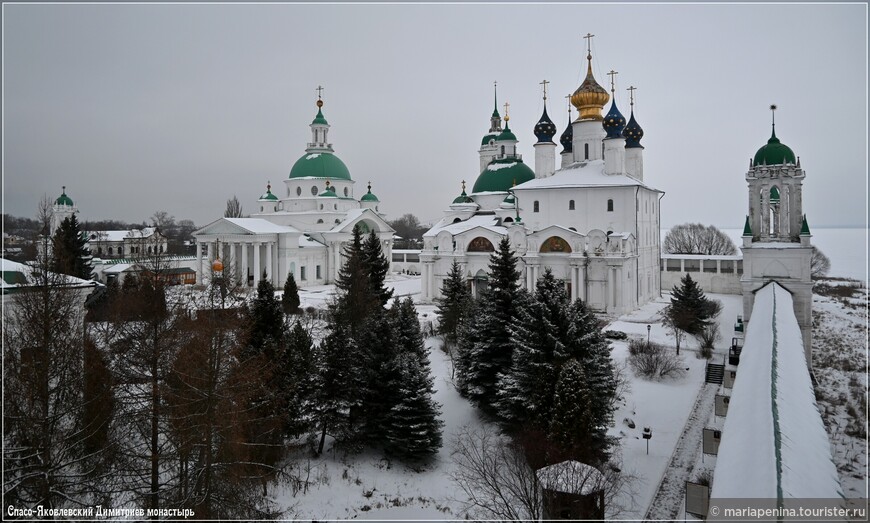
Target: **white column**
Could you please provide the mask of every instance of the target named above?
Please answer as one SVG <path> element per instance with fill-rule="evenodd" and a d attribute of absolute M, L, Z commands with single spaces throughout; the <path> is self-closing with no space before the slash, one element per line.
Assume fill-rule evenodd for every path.
<path fill-rule="evenodd" d="M 214 242 L 208 242 L 207 245 L 207 259 L 210 265 L 214 258 L 214 246 L 215 246 Z"/>
<path fill-rule="evenodd" d="M 578 286 L 577 297 L 585 303 L 587 299 L 586 292 L 586 287 L 584 275 L 584 271 L 583 267 L 577 267 L 577 276 Z"/>
<path fill-rule="evenodd" d="M 273 242 L 266 242 L 266 255 L 267 261 L 265 265 L 267 277 L 268 280 L 274 284 L 274 280 L 273 275 L 274 274 L 273 267 L 273 253 L 272 246 Z"/>
<path fill-rule="evenodd" d="M 236 250 L 237 244 L 234 242 L 228 242 L 229 253 L 228 260 L 228 264 L 227 269 L 233 279 L 237 277 L 238 272 L 238 268 L 236 266 Z"/>
<path fill-rule="evenodd" d="M 196 284 L 201 285 L 203 280 L 202 275 L 203 277 L 202 251 L 202 246 L 199 240 L 197 238 L 196 245 Z"/>
<path fill-rule="evenodd" d="M 578 280 L 577 276 L 578 268 L 574 266 L 569 266 L 570 270 L 571 292 L 570 300 L 573 302 L 577 299 L 578 293 Z"/>
<path fill-rule="evenodd" d="M 241 275 L 242 281 L 243 286 L 248 287 L 248 280 L 247 276 L 248 270 L 248 242 L 241 242 L 241 255 L 242 271 Z"/>
<path fill-rule="evenodd" d="M 260 261 L 260 241 L 255 241 L 253 245 L 254 251 L 254 264 L 253 268 L 254 278 L 254 286 L 256 287 L 259 283 L 261 278 Z"/>
<path fill-rule="evenodd" d="M 762 241 L 766 241 L 770 233 L 770 187 L 766 184 L 762 184 L 761 201 L 761 213 L 762 217 L 761 224 L 761 231 Z"/>

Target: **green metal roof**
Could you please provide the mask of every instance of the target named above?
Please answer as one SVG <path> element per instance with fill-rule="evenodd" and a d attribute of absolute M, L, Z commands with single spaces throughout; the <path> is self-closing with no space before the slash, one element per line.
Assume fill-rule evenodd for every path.
<path fill-rule="evenodd" d="M 330 197 L 334 198 L 337 197 L 334 186 L 328 186 L 323 192 L 318 195 L 320 197 Z"/>
<path fill-rule="evenodd" d="M 338 157 L 331 153 L 325 152 L 318 153 L 307 153 L 297 160 L 293 166 L 288 178 L 300 178 L 309 177 L 351 180 L 350 174 L 346 166 Z"/>
<path fill-rule="evenodd" d="M 60 205 L 73 206 L 74 204 L 72 200 L 66 195 L 65 191 L 64 191 L 61 196 L 56 199 L 56 204 Z"/>
<path fill-rule="evenodd" d="M 473 187 L 473 193 L 484 192 L 506 192 L 516 184 L 520 184 L 535 178 L 534 171 L 518 159 L 506 158 L 492 161 L 481 173 L 477 179 Z"/>
<path fill-rule="evenodd" d="M 489 133 L 483 137 L 482 142 L 481 140 L 481 145 L 488 145 L 490 141 L 491 140 L 495 140 L 498 138 L 498 134 L 493 133 Z"/>
<path fill-rule="evenodd" d="M 777 138 L 774 131 L 771 136 L 766 145 L 762 146 L 755 154 L 753 162 L 753 166 L 762 165 L 777 165 L 787 163 L 795 164 L 796 160 L 794 152 Z"/>
<path fill-rule="evenodd" d="M 810 231 L 806 217 L 806 215 L 803 216 L 803 217 L 800 235 L 811 235 Z"/>
<path fill-rule="evenodd" d="M 747 236 L 751 237 L 752 236 L 752 232 L 749 219 L 749 217 L 747 214 L 746 218 L 742 236 Z"/>
<path fill-rule="evenodd" d="M 508 140 L 517 141 L 517 138 L 512 132 L 507 125 L 506 125 L 503 131 L 498 136 L 495 141 L 506 141 Z"/>
<path fill-rule="evenodd" d="M 328 123 L 323 114 L 322 115 L 322 111 L 319 107 L 317 114 L 315 118 L 312 122 L 312 125 L 317 124 L 328 125 Z"/>
<path fill-rule="evenodd" d="M 780 194 L 779 190 L 775 187 L 770 188 L 770 202 L 773 203 L 779 203 L 780 199 Z"/>
<path fill-rule="evenodd" d="M 452 204 L 458 204 L 475 203 L 473 199 L 467 195 L 465 191 L 463 189 L 463 192 L 457 197 L 453 200 Z"/>
<path fill-rule="evenodd" d="M 364 201 L 379 202 L 379 200 L 376 195 L 372 194 L 370 188 L 369 190 L 365 195 L 364 194 L 360 200 L 360 201 Z"/>
<path fill-rule="evenodd" d="M 267 186 L 267 192 L 260 196 L 259 200 L 277 201 L 279 199 L 272 192 L 271 194 L 270 186 Z"/>

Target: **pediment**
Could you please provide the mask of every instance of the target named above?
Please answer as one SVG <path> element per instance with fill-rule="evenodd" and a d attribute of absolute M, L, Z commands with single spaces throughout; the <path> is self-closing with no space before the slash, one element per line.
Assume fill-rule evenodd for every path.
<path fill-rule="evenodd" d="M 255 235 L 250 230 L 228 221 L 223 218 L 221 218 L 209 224 L 194 232 L 192 236 L 225 235 Z"/>

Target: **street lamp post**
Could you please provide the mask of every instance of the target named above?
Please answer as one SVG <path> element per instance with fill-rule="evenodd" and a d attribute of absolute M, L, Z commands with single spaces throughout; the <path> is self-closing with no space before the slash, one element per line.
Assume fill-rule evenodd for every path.
<path fill-rule="evenodd" d="M 650 338 L 651 326 L 649 323 L 647 326 L 648 336 L 647 344 L 649 347 L 650 343 Z"/>

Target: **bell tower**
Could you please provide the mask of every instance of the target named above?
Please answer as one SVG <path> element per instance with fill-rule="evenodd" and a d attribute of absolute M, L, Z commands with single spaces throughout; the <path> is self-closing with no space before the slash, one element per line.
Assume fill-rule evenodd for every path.
<path fill-rule="evenodd" d="M 750 322 L 754 299 L 754 292 L 770 281 L 776 281 L 793 294 L 794 311 L 802 333 L 805 354 L 808 366 L 811 370 L 812 286 L 810 265 L 812 256 L 811 233 L 802 206 L 802 183 L 806 175 L 801 167 L 800 160 L 789 147 L 781 142 L 775 134 L 775 105 L 771 105 L 772 123 L 771 137 L 750 160 L 749 169 L 745 176 L 748 187 L 748 209 L 742 238 L 743 270 L 741 281 L 743 289 L 744 319 Z"/>

